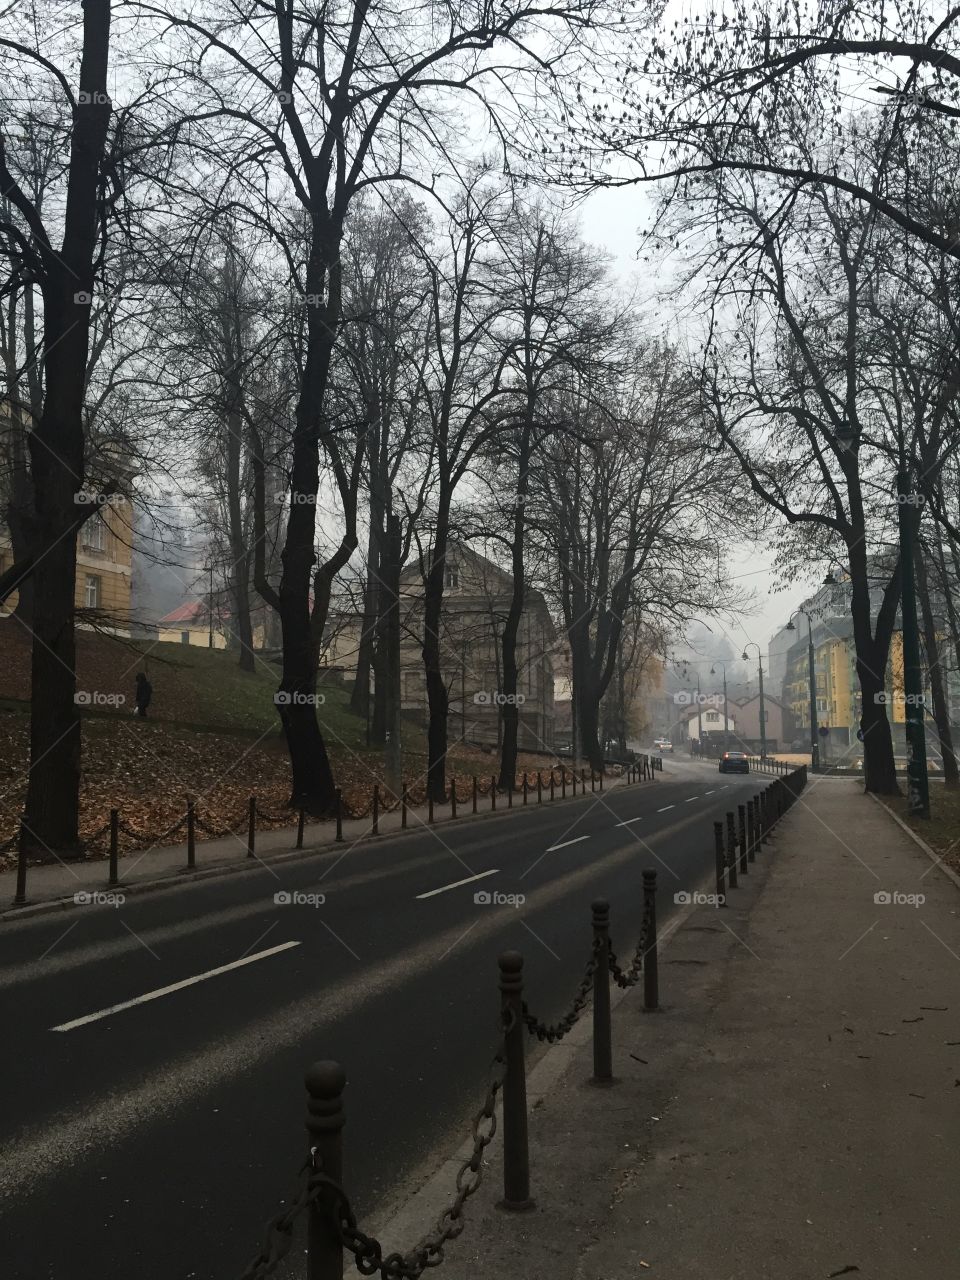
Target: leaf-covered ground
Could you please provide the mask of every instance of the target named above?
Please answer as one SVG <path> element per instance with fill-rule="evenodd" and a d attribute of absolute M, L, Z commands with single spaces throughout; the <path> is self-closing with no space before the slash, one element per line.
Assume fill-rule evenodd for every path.
<path fill-rule="evenodd" d="M 81 835 L 88 840 L 100 833 L 90 846 L 91 855 L 104 854 L 110 809 L 116 806 L 126 827 L 143 838 L 123 832 L 120 848 L 147 847 L 184 816 L 187 796 L 193 794 L 200 819 L 212 831 L 245 830 L 248 796 L 254 791 L 260 810 L 278 820 L 260 819 L 259 827 L 294 825 L 297 816 L 288 810 L 289 764 L 272 699 L 277 675 L 264 664 L 252 675 L 238 671 L 234 655 L 166 644 L 141 651 L 110 637 L 78 633 L 78 689 L 101 699 L 82 708 Z M 0 846 L 15 834 L 25 792 L 29 747 L 29 642 L 26 632 L 10 619 L 0 621 Z M 326 700 L 319 714 L 337 778 L 349 812 L 369 811 L 372 786 L 383 778 L 382 754 L 364 747 L 365 721 L 349 712 L 347 690 L 335 685 L 323 685 Z M 472 773 L 488 782 L 498 763 L 493 753 L 459 745 L 450 752 L 448 772 L 457 774 L 459 801 L 469 800 Z M 426 759 L 424 733 L 412 726 L 405 730 L 404 772 L 414 801 L 423 800 Z M 148 720 L 133 717 L 133 675 L 145 665 L 155 692 Z M 522 755 L 519 768 L 547 768 L 548 759 Z M 161 842 L 176 843 L 186 839 L 182 829 Z M 198 829 L 198 839 L 209 838 L 210 832 Z M 125 695 L 123 703 L 102 700 Z"/>

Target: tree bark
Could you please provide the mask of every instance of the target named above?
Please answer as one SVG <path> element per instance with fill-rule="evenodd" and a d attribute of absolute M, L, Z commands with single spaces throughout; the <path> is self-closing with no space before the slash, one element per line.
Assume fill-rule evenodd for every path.
<path fill-rule="evenodd" d="M 926 568 L 922 547 L 918 540 L 915 557 L 917 593 L 921 609 L 924 643 L 933 704 L 932 710 L 938 736 L 943 763 L 945 787 L 955 789 L 960 785 L 960 775 L 953 745 L 948 705 L 940 658 L 940 646 L 930 598 Z"/>
<path fill-rule="evenodd" d="M 83 41 L 79 77 L 80 94 L 74 110 L 62 244 L 58 253 L 43 243 L 44 346 L 46 387 L 43 410 L 29 441 L 35 495 L 37 544 L 49 548 L 34 568 L 34 621 L 31 672 L 32 701 L 29 780 L 19 842 L 23 851 L 46 860 L 82 855 L 78 832 L 81 737 L 75 695 L 75 647 L 74 618 L 76 578 L 75 497 L 84 483 L 83 409 L 89 341 L 90 302 L 94 287 L 94 262 L 100 229 L 101 168 L 111 111 L 107 88 L 111 6 L 109 0 L 86 0 L 83 9 Z"/>
<path fill-rule="evenodd" d="M 879 794 L 899 795 L 891 730 L 883 699 L 885 675 L 893 622 L 882 624 L 878 617 L 876 637 L 871 626 L 871 612 L 866 557 L 863 541 L 857 541 L 850 550 L 851 611 L 854 639 L 856 668 L 861 690 L 861 726 L 863 731 L 865 790 Z"/>
<path fill-rule="evenodd" d="M 504 699 L 501 705 L 502 734 L 499 785 L 502 789 L 514 787 L 517 767 L 519 724 L 517 642 L 526 594 L 526 583 L 524 563 L 525 535 L 525 503 L 529 486 L 528 478 L 533 404 L 528 402 L 527 417 L 521 429 L 518 456 L 518 477 L 511 545 L 512 592 L 501 641 L 502 663 L 502 692 Z"/>

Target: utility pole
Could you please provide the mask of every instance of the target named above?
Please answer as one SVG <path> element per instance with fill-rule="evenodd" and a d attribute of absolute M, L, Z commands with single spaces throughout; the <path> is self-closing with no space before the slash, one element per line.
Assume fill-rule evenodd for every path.
<path fill-rule="evenodd" d="M 214 647 L 214 630 L 213 611 L 214 605 L 213 582 L 213 575 L 214 567 L 212 561 L 209 566 L 208 620 L 208 648 L 212 650 Z"/>
<path fill-rule="evenodd" d="M 757 642 L 749 642 L 745 645 L 741 660 L 748 661 L 747 648 L 756 646 L 758 653 L 759 701 L 760 736 L 761 740 L 761 760 L 766 758 L 766 723 L 762 659 L 762 652 Z"/>
<path fill-rule="evenodd" d="M 700 675 L 698 671 L 697 678 L 697 708 L 698 730 L 698 748 L 700 756 L 703 757 L 703 741 L 702 718 L 702 701 Z"/>
<path fill-rule="evenodd" d="M 905 700 L 905 730 L 907 750 L 908 808 L 909 815 L 926 818 L 930 816 L 929 793 L 925 740 L 924 697 L 916 606 L 914 551 L 914 513 L 919 499 L 911 492 L 909 475 L 902 469 L 897 477 L 897 495 L 900 545 L 903 676 Z"/>

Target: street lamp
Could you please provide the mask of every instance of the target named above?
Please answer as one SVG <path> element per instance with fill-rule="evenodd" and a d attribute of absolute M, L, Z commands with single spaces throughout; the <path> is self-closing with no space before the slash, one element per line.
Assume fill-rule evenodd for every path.
<path fill-rule="evenodd" d="M 760 732 L 761 736 L 761 760 L 766 759 L 766 738 L 764 688 L 763 680 L 762 653 L 759 646 L 756 642 L 747 642 L 742 653 L 742 661 L 748 661 L 747 649 L 751 647 L 757 648 L 758 663 Z"/>
<path fill-rule="evenodd" d="M 819 770 L 819 754 L 816 687 L 815 666 L 815 653 L 812 635 L 812 620 L 809 612 L 804 607 L 799 607 L 791 616 L 786 626 L 786 630 L 794 631 L 796 628 L 792 620 L 796 614 L 802 614 L 807 618 L 808 626 L 808 662 L 810 717 L 811 749 L 811 768 L 814 773 Z"/>
<path fill-rule="evenodd" d="M 726 670 L 726 663 L 721 660 L 720 664 L 723 670 L 723 688 L 724 710 L 724 752 L 728 751 L 729 747 L 729 725 Z M 714 665 L 710 670 L 711 674 L 716 674 Z"/>

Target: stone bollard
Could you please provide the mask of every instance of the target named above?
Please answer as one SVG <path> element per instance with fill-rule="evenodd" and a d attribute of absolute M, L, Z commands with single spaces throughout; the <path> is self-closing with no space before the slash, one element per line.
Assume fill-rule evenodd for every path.
<path fill-rule="evenodd" d="M 342 1132 L 344 1125 L 342 1097 L 346 1081 L 345 1073 L 338 1063 L 331 1061 L 318 1061 L 311 1065 L 305 1074 L 305 1083 L 308 1095 L 306 1126 L 308 1135 L 310 1163 L 313 1169 L 321 1172 L 339 1186 L 342 1180 Z M 307 1233 L 307 1280 L 343 1280 L 343 1257 L 337 1199 L 329 1187 L 308 1208 Z"/>
<path fill-rule="evenodd" d="M 518 951 L 506 951 L 499 956 L 501 1008 L 506 1030 L 505 1037 L 506 1072 L 502 1091 L 504 1196 L 499 1206 L 509 1210 L 520 1211 L 533 1209 L 534 1203 L 530 1196 L 525 1063 L 525 1028 L 522 1014 L 523 994 L 523 957 Z"/>
<path fill-rule="evenodd" d="M 717 907 L 725 905 L 726 887 L 726 861 L 724 845 L 723 826 L 722 822 L 714 821 L 715 862 Z"/>
<path fill-rule="evenodd" d="M 644 996 L 644 1012 L 655 1011 L 659 1009 L 658 967 L 658 945 L 656 907 L 656 891 L 657 873 L 655 869 L 644 869 L 643 875 L 644 914 L 648 924 L 643 962 Z"/>
<path fill-rule="evenodd" d="M 609 905 L 606 900 L 598 899 L 592 903 L 592 923 L 596 960 L 593 988 L 593 1052 L 594 1072 L 591 1083 L 601 1085 L 613 1083 L 610 996 L 610 972 Z"/>
<path fill-rule="evenodd" d="M 255 795 L 250 795 L 248 802 L 248 830 L 247 853 L 247 857 L 255 857 L 256 821 L 256 799 Z"/>
<path fill-rule="evenodd" d="M 193 796 L 187 796 L 187 870 L 193 870 L 196 866 L 195 814 L 195 802 Z M 302 825 L 298 830 L 298 838 L 301 842 L 298 847 L 302 845 Z M 301 822 L 302 820 L 302 809 L 301 811 Z"/>

